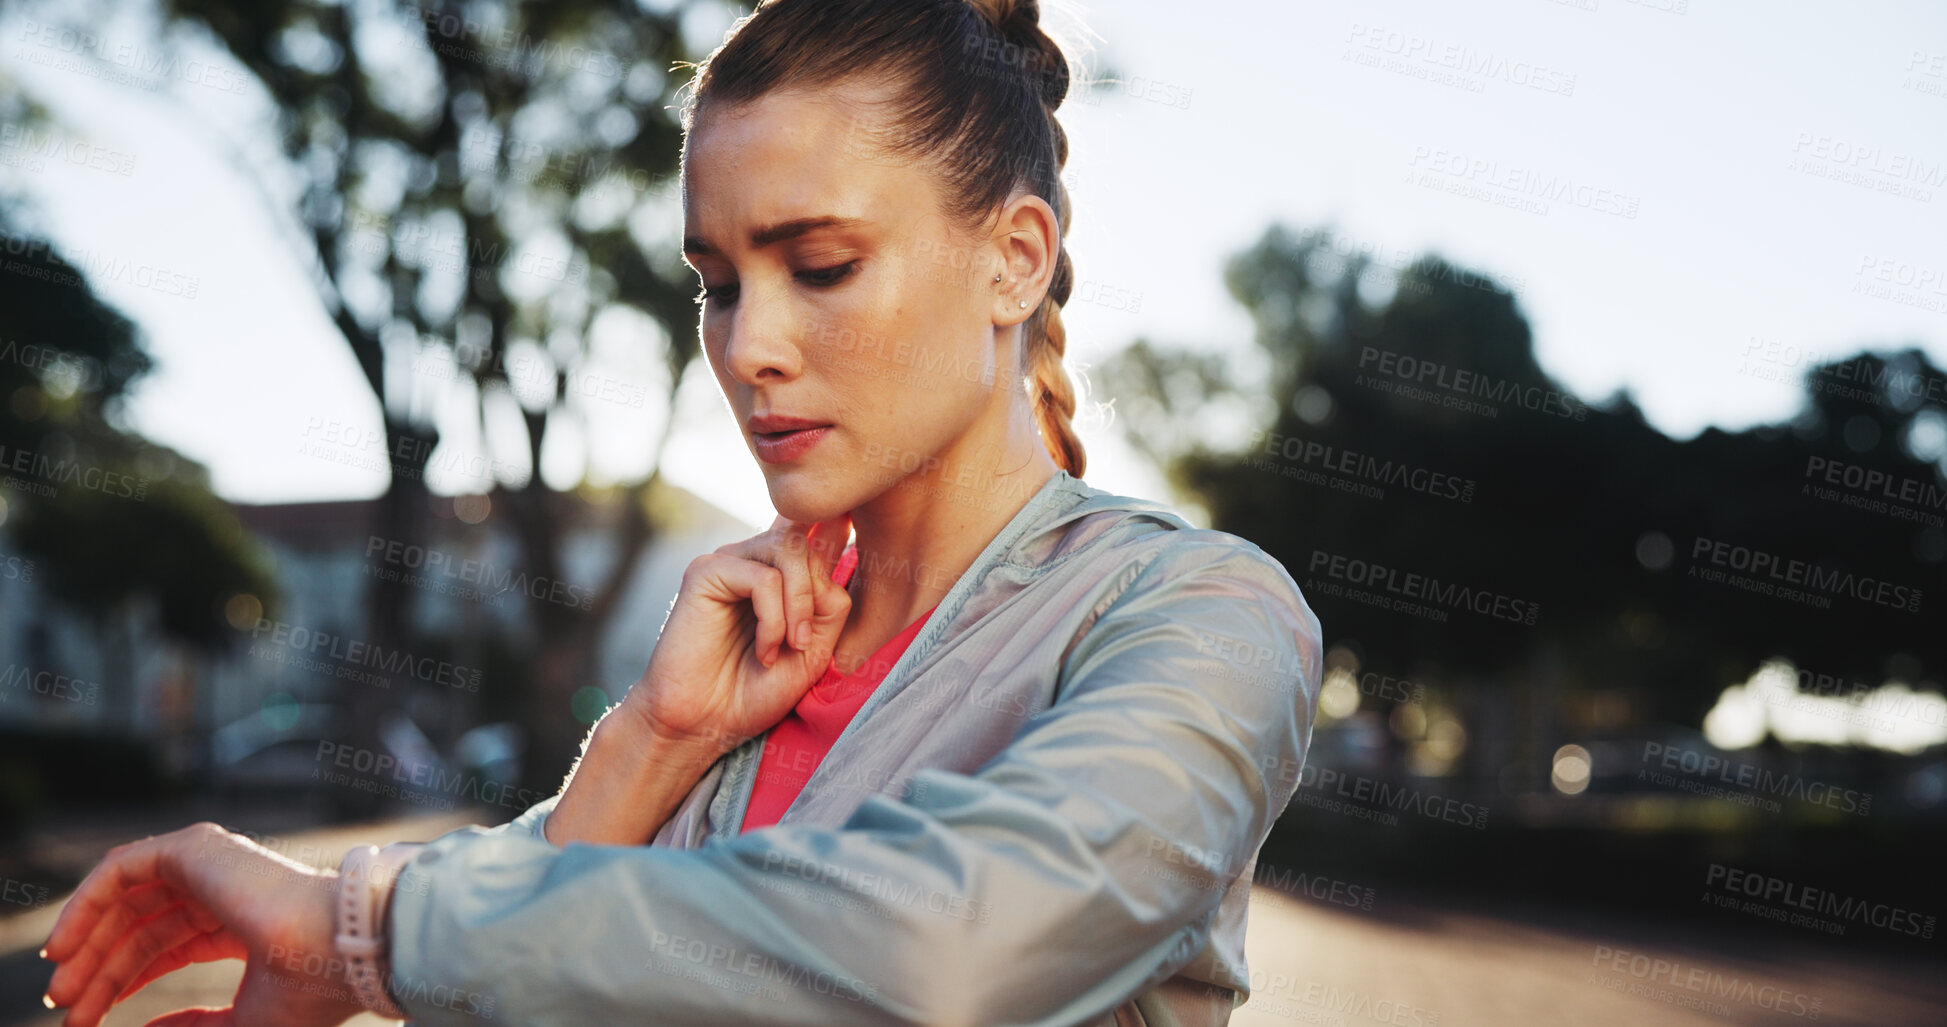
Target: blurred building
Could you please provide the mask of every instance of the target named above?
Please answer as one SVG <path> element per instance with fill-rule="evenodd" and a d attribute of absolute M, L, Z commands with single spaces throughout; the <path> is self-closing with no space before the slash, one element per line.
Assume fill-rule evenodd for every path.
<path fill-rule="evenodd" d="M 1 549 L 0 630 L 0 734 L 122 738 L 149 745 L 165 765 L 180 770 L 237 764 L 280 742 L 332 736 L 354 687 L 389 689 L 444 698 L 427 716 L 464 721 L 481 716 L 477 682 L 493 661 L 533 649 L 534 627 L 525 603 L 584 601 L 612 571 L 618 550 L 616 504 L 562 495 L 566 520 L 560 581 L 537 580 L 527 572 L 508 516 L 486 516 L 484 497 L 439 498 L 424 539 L 409 543 L 377 534 L 378 500 L 232 507 L 269 558 L 280 593 L 262 605 L 252 596 L 230 604 L 234 643 L 216 652 L 199 651 L 164 635 L 152 596 L 104 610 L 86 610 L 51 600 L 44 585 L 48 569 Z M 601 632 L 593 683 L 619 699 L 641 674 L 690 559 L 758 531 L 684 490 L 658 483 L 649 500 L 659 530 L 638 560 L 619 606 Z M 425 641 L 389 649 L 368 638 L 367 607 L 374 578 L 390 574 L 406 580 L 415 639 Z"/>

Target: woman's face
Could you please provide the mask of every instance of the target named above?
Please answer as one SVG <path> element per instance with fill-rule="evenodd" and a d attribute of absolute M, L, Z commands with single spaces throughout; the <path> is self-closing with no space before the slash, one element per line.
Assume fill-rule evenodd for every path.
<path fill-rule="evenodd" d="M 970 237 L 954 229 L 941 214 L 936 182 L 924 166 L 899 161 L 868 143 L 898 129 L 855 101 L 873 95 L 838 86 L 816 94 L 783 89 L 737 109 L 699 111 L 686 146 L 684 253 L 703 283 L 702 345 L 781 516 L 815 522 L 858 508 L 910 473 L 949 480 L 968 463 L 994 460 L 989 420 L 1004 422 L 1020 375 L 1012 349 L 1019 333 L 995 331 L 1006 305 L 992 279 L 1003 270 L 1006 233 Z"/>

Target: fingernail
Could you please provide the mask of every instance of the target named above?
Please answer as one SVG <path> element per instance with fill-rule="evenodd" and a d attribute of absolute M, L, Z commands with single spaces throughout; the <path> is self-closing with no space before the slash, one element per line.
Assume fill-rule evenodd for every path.
<path fill-rule="evenodd" d="M 42 947 L 39 951 L 38 956 L 45 961 L 48 957 L 47 953 L 48 951 L 46 947 Z"/>
<path fill-rule="evenodd" d="M 51 997 L 51 995 L 44 994 L 42 1000 L 46 1008 L 51 1010 L 56 1008 L 55 1002 Z"/>
<path fill-rule="evenodd" d="M 809 630 L 810 626 L 808 622 L 800 622 L 794 630 L 794 648 L 801 650 L 806 649 L 809 641 Z"/>

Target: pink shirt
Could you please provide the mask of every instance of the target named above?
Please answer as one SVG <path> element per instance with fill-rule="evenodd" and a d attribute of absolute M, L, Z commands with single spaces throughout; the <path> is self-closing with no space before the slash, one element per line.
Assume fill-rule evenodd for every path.
<path fill-rule="evenodd" d="M 765 740 L 758 771 L 741 831 L 775 824 L 794 801 L 840 735 L 924 625 L 937 605 L 922 615 L 879 649 L 859 672 L 850 675 L 839 673 L 834 662 L 787 716 L 771 728 Z M 833 571 L 833 579 L 847 586 L 858 559 L 856 546 L 848 546 Z"/>

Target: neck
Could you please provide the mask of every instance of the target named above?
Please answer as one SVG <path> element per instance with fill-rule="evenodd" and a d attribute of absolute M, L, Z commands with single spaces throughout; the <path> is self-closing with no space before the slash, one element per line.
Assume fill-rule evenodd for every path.
<path fill-rule="evenodd" d="M 848 672 L 943 598 L 984 549 L 1058 470 L 1021 405 L 1009 404 L 1014 412 L 998 430 L 964 437 L 939 455 L 937 463 L 901 480 L 852 512 L 859 558 L 849 589 L 854 603 L 835 655 L 840 670 Z"/>

